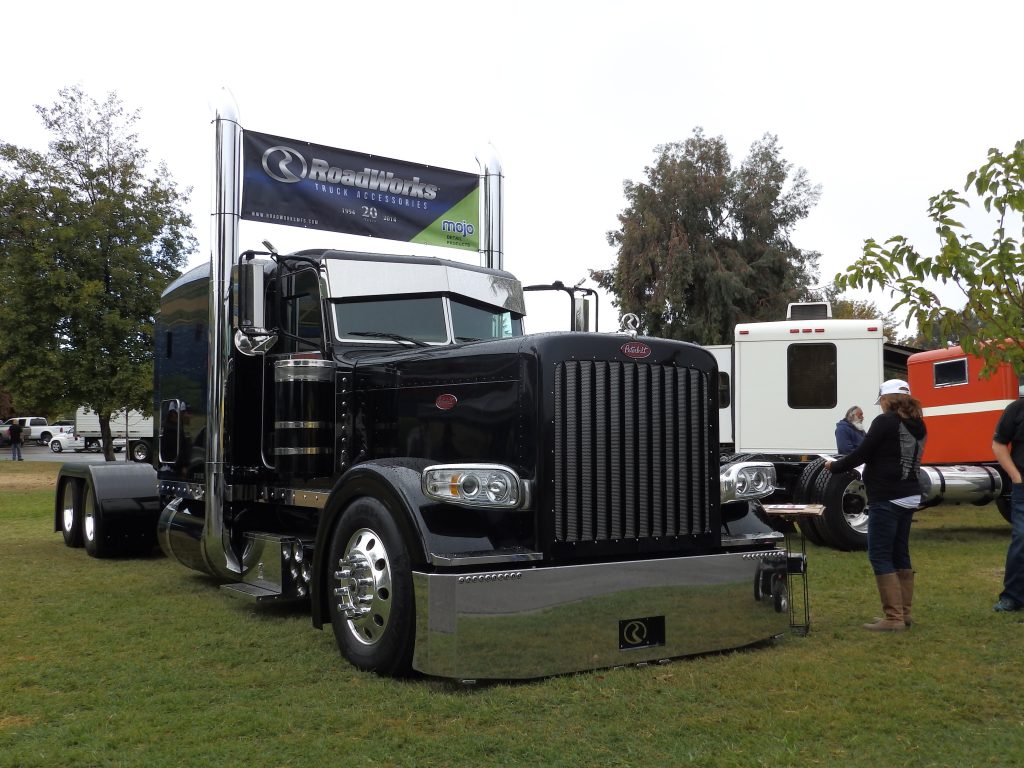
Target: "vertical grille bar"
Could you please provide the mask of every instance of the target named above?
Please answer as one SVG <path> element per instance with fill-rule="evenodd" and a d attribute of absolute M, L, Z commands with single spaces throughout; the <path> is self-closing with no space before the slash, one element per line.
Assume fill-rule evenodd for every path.
<path fill-rule="evenodd" d="M 567 361 L 555 366 L 554 534 L 557 541 L 573 542 L 625 540 L 710 533 L 708 433 L 708 383 L 706 374 L 698 370 L 638 363 Z"/>

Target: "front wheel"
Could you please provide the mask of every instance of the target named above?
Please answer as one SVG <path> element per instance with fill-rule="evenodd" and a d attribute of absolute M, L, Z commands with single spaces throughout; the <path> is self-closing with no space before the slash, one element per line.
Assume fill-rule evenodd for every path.
<path fill-rule="evenodd" d="M 338 647 L 343 656 L 357 668 L 382 674 L 400 676 L 410 673 L 415 630 L 410 552 L 392 514 L 381 502 L 373 498 L 365 497 L 354 500 L 344 512 L 332 536 L 326 572 L 326 592 L 329 601 L 331 621 Z"/>
<path fill-rule="evenodd" d="M 55 441 L 51 441 L 50 446 L 51 451 L 55 453 L 61 453 L 63 450 L 62 444 L 57 440 L 53 440 Z"/>

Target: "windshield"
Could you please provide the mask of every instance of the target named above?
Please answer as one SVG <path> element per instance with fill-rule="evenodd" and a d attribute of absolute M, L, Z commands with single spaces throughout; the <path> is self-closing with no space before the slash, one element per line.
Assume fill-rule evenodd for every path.
<path fill-rule="evenodd" d="M 370 337 L 400 344 L 403 339 L 423 343 L 448 343 L 449 337 L 445 314 L 445 298 L 440 297 L 380 299 L 338 302 L 334 304 L 336 331 L 339 340 L 366 342 Z M 469 341 L 519 336 L 523 334 L 521 316 L 506 311 L 467 304 L 457 300 L 449 300 L 453 328 L 451 337 L 456 341 Z"/>

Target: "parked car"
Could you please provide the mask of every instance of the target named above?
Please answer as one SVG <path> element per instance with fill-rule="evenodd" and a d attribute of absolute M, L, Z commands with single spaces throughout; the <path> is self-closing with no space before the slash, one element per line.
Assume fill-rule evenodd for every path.
<path fill-rule="evenodd" d="M 93 452 L 100 452 L 100 445 L 98 441 L 88 441 L 80 436 L 69 433 L 63 434 L 59 434 L 52 438 L 49 444 L 51 451 L 55 453 L 60 453 L 67 450 L 71 450 L 79 453 L 84 451 Z M 125 441 L 122 437 L 114 439 L 114 448 L 115 452 L 119 452 L 125 449 Z"/>

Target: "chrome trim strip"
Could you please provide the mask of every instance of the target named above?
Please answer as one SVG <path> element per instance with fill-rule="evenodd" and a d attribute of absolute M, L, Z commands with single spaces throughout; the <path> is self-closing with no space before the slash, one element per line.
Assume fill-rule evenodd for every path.
<path fill-rule="evenodd" d="M 200 500 L 204 499 L 206 492 L 206 486 L 200 483 L 194 483 L 174 481 L 161 481 L 158 485 L 158 491 L 161 496 L 166 496 L 188 500 Z"/>
<path fill-rule="evenodd" d="M 413 666 L 426 674 L 455 679 L 522 679 L 623 665 L 655 662 L 669 658 L 741 647 L 786 634 L 791 623 L 788 610 L 777 611 L 773 600 L 757 600 L 754 585 L 765 568 L 777 569 L 785 577 L 785 559 L 775 563 L 775 552 L 722 554 L 637 561 L 503 570 L 456 574 L 413 572 L 417 618 Z M 623 647 L 624 628 L 632 624 L 644 628 L 659 623 L 664 628 L 663 642 Z M 580 632 L 580 616 L 586 616 L 588 631 Z"/>
<path fill-rule="evenodd" d="M 276 421 L 273 425 L 275 429 L 315 429 L 328 428 L 332 426 L 331 422 L 323 421 Z"/>
<path fill-rule="evenodd" d="M 273 451 L 274 455 L 279 456 L 296 456 L 329 454 L 333 454 L 333 448 L 329 447 L 276 447 Z"/>
<path fill-rule="evenodd" d="M 543 561 L 543 553 L 523 550 L 518 552 L 465 553 L 445 554 L 430 553 L 428 559 L 431 564 L 439 566 L 477 566 L 534 562 Z"/>

